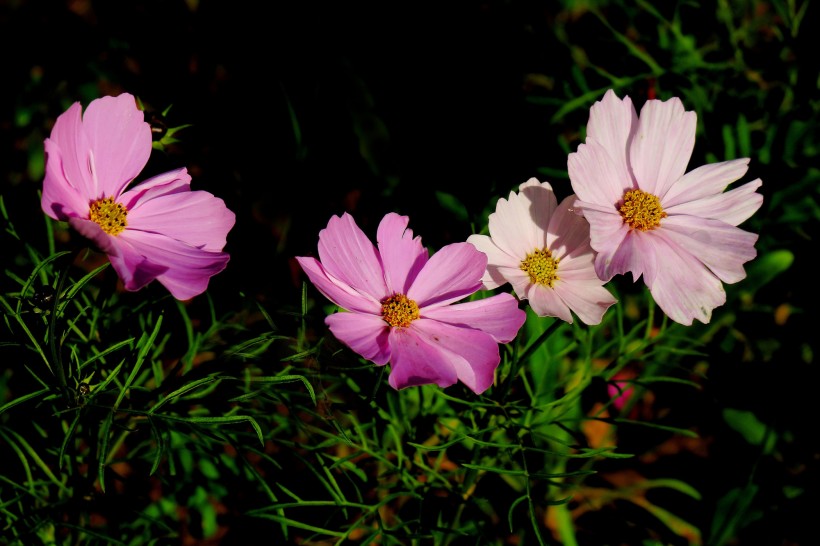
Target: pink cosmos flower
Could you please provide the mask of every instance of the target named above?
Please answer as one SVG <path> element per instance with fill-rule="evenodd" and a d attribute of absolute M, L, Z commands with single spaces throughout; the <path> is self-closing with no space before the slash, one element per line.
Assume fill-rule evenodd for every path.
<path fill-rule="evenodd" d="M 559 206 L 550 184 L 533 178 L 519 186 L 519 193 L 510 192 L 509 199 L 499 198 L 494 213 L 489 215 L 489 236 L 474 234 L 466 240 L 488 256 L 488 266 L 482 280 L 485 289 L 492 289 L 509 282 L 520 299 L 527 299 L 537 316 L 554 316 L 572 324 L 572 311 L 586 324 L 600 324 L 605 310 L 618 301 L 604 288 L 593 267 L 594 254 L 590 246 L 589 226 L 586 220 L 574 212 L 570 205 L 575 201 L 575 195 L 565 198 Z"/>
<path fill-rule="evenodd" d="M 152 149 L 151 129 L 132 95 L 125 93 L 115 97 L 104 97 L 90 102 L 83 116 L 80 102 L 75 103 L 57 119 L 50 136 L 45 140 L 46 166 L 41 205 L 44 212 L 56 220 L 65 221 L 105 252 L 127 290 L 136 291 L 156 279 L 179 300 L 189 299 L 205 291 L 210 277 L 224 270 L 230 256 L 222 250 L 226 243 L 227 234 L 234 224 L 235 216 L 220 199 L 207 192 L 190 190 L 191 178 L 185 168 L 166 172 L 125 190 L 146 165 Z"/>
<path fill-rule="evenodd" d="M 591 108 L 586 141 L 568 159 L 568 169 L 573 189 L 579 199 L 575 204 L 590 223 L 592 248 L 598 252 L 594 266 L 600 278 L 607 281 L 617 274 L 631 272 L 635 281 L 642 275 L 655 301 L 671 319 L 689 326 L 696 319 L 708 324 L 713 308 L 725 303 L 726 297 L 722 283 L 736 283 L 745 277 L 743 264 L 756 256 L 757 235 L 735 227 L 751 216 L 761 206 L 763 197 L 755 191 L 763 184 L 759 178 L 724 193 L 726 187 L 746 174 L 749 158 L 704 165 L 685 174 L 694 146 L 697 114 L 685 111 L 680 99 L 646 101 L 639 118 L 628 96 L 621 101 L 611 89 Z"/>
<path fill-rule="evenodd" d="M 326 317 L 326 323 L 335 337 L 363 357 L 379 365 L 392 364 L 388 383 L 396 389 L 434 383 L 444 388 L 459 380 L 477 394 L 489 388 L 500 360 L 498 344 L 512 341 L 526 318 L 511 295 L 502 294 L 475 301 L 453 304 L 482 288 L 480 280 L 488 262 L 486 256 L 467 243 L 455 243 L 443 247 L 430 258 L 420 239 L 407 228 L 409 218 L 391 212 L 383 218 L 377 230 L 377 247 L 372 244 L 349 214 L 334 216 L 319 234 L 319 260 L 311 257 L 296 257 L 298 262 L 316 288 L 335 304 L 350 312 L 339 312 Z"/>

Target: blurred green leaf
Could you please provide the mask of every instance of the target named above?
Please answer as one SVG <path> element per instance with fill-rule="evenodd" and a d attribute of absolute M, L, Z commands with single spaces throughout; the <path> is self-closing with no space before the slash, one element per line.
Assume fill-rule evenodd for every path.
<path fill-rule="evenodd" d="M 739 286 L 744 291 L 753 294 L 769 283 L 776 277 L 790 268 L 794 260 L 794 256 L 791 251 L 783 249 L 767 252 L 759 256 L 747 265 L 747 278 L 743 280 Z"/>
<path fill-rule="evenodd" d="M 725 408 L 722 412 L 723 417 L 727 424 L 742 435 L 749 444 L 763 447 L 763 453 L 771 453 L 775 446 L 777 440 L 777 436 L 770 427 L 760 421 L 752 412 L 748 411 L 731 408 Z"/>

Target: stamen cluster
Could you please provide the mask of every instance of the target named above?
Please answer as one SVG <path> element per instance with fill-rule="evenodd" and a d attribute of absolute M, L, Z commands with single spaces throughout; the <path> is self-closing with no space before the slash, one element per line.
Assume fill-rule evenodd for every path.
<path fill-rule="evenodd" d="M 93 202 L 90 206 L 89 219 L 96 223 L 107 233 L 111 235 L 117 235 L 124 230 L 127 225 L 127 210 L 122 204 L 115 202 L 113 197 L 109 197 Z"/>
<path fill-rule="evenodd" d="M 391 327 L 408 327 L 412 321 L 419 318 L 419 308 L 415 301 L 402 294 L 397 294 L 385 299 L 382 303 L 382 317 Z"/>
<path fill-rule="evenodd" d="M 657 228 L 660 224 L 661 220 L 667 216 L 663 209 L 659 198 L 652 194 L 637 189 L 627 191 L 624 195 L 623 203 L 619 209 L 620 214 L 624 222 L 628 224 L 631 228 L 646 231 Z"/>
<path fill-rule="evenodd" d="M 521 261 L 520 268 L 528 274 L 532 283 L 546 286 L 553 287 L 555 281 L 559 280 L 557 273 L 558 265 L 560 260 L 552 257 L 551 251 L 546 248 L 541 249 L 537 249 L 526 255 L 525 259 Z"/>

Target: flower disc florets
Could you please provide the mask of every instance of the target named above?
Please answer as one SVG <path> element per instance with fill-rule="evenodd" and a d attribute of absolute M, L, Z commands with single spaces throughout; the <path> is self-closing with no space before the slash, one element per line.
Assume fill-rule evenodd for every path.
<path fill-rule="evenodd" d="M 667 217 L 667 213 L 663 209 L 660 200 L 657 196 L 645 192 L 641 190 L 629 190 L 624 195 L 623 203 L 619 209 L 623 221 L 632 228 L 646 231 L 654 229 L 660 225 L 661 219 Z"/>
<path fill-rule="evenodd" d="M 127 209 L 121 204 L 114 201 L 114 198 L 109 197 L 93 202 L 90 206 L 89 219 L 96 223 L 107 233 L 111 235 L 117 235 L 124 230 L 127 225 Z"/>
<path fill-rule="evenodd" d="M 382 317 L 391 327 L 407 327 L 415 320 L 419 318 L 419 308 L 415 301 L 411 300 L 402 294 L 397 294 L 387 298 L 382 303 Z"/>
<path fill-rule="evenodd" d="M 557 272 L 559 260 L 552 257 L 551 251 L 546 248 L 541 249 L 537 249 L 526 255 L 525 259 L 521 261 L 520 269 L 527 273 L 532 283 L 546 286 L 553 287 L 555 281 L 559 279 Z"/>

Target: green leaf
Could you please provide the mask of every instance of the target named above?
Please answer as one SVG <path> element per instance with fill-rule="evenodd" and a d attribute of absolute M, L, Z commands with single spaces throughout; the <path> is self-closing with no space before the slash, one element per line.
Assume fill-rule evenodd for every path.
<path fill-rule="evenodd" d="M 729 426 L 742 435 L 749 444 L 763 447 L 764 453 L 771 453 L 776 443 L 776 434 L 765 424 L 760 421 L 752 412 L 730 408 L 725 408 L 722 413 L 724 420 Z"/>
<path fill-rule="evenodd" d="M 453 195 L 445 192 L 437 191 L 436 190 L 435 195 L 440 206 L 454 216 L 460 221 L 467 222 L 469 217 L 466 206 Z"/>
<path fill-rule="evenodd" d="M 792 252 L 788 250 L 775 250 L 764 254 L 760 256 L 747 265 L 747 277 L 740 285 L 741 289 L 750 293 L 755 293 L 762 287 L 768 284 L 776 277 L 790 268 L 794 260 L 794 256 Z"/>

